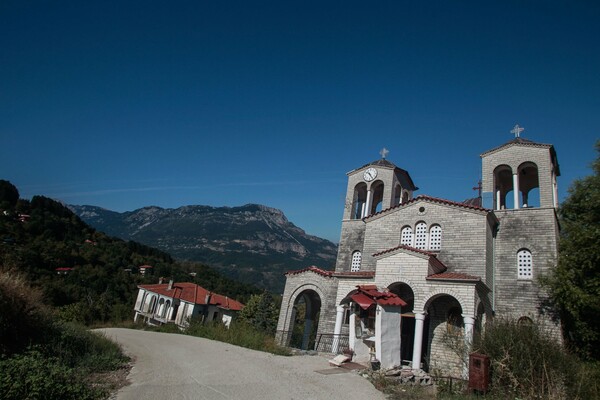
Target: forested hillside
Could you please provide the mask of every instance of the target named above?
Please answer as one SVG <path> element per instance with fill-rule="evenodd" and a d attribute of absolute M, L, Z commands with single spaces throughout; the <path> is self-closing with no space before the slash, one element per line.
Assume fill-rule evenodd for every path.
<path fill-rule="evenodd" d="M 34 196 L 31 201 L 20 199 L 17 188 L 7 181 L 0 180 L 0 269 L 13 271 L 26 276 L 33 285 L 42 289 L 45 302 L 50 306 L 57 307 L 64 318 L 89 323 L 125 320 L 131 318 L 138 284 L 157 282 L 159 277 L 172 278 L 178 281 L 189 281 L 244 302 L 253 294 L 261 292 L 257 289 L 224 277 L 206 265 L 190 263 L 176 263 L 168 254 L 138 243 L 114 238 L 93 229 L 60 203 L 42 196 Z M 152 265 L 151 272 L 144 275 L 139 274 L 139 266 Z M 65 274 L 59 274 L 57 268 L 64 269 Z"/>

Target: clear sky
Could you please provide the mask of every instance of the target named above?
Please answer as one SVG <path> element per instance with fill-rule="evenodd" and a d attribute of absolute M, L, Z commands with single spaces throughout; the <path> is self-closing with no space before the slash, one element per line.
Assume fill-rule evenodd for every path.
<path fill-rule="evenodd" d="M 409 171 L 421 194 L 461 201 L 472 196 L 481 171 L 480 154 L 515 137 L 509 132 L 516 123 L 526 128 L 521 137 L 555 145 L 561 167 L 558 192 L 563 199 L 572 180 L 592 173 L 588 165 L 595 158 L 594 143 L 600 136 L 600 7 L 596 1 L 507 0 L 489 1 L 149 1 L 43 1 L 1 0 L 0 9 L 0 178 L 12 181 L 25 199 L 39 193 L 71 204 L 99 206 L 116 211 L 128 211 L 150 205 L 172 208 L 194 204 L 229 206 L 258 203 L 282 209 L 291 221 L 310 233 L 338 242 L 348 171 L 377 159 L 383 146 L 390 150 L 388 160 Z"/>

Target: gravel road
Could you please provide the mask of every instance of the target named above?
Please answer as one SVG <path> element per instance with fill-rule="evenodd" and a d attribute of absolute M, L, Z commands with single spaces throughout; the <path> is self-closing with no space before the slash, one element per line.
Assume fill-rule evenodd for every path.
<path fill-rule="evenodd" d="M 207 399 L 213 400 L 236 399 L 265 399 L 384 400 L 385 396 L 374 388 L 367 380 L 354 372 L 348 372 L 329 366 L 326 358 L 319 356 L 302 356 L 284 357 L 247 349 L 211 340 L 183 335 L 160 333 L 117 328 L 99 329 L 108 337 L 121 344 L 125 351 L 134 358 L 134 364 L 128 380 L 132 383 L 118 392 L 116 396 L 117 400 L 140 399 Z"/>

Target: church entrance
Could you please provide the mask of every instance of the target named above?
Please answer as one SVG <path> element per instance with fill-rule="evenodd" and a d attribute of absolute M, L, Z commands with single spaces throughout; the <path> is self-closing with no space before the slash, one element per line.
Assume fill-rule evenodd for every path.
<path fill-rule="evenodd" d="M 402 308 L 400 333 L 401 337 L 401 344 L 400 348 L 401 356 L 401 361 L 403 365 L 409 365 L 413 356 L 413 352 L 415 328 L 415 319 L 413 310 L 414 306 L 414 294 L 410 286 L 404 283 L 395 283 L 389 286 L 389 291 L 397 295 L 408 304 L 407 306 Z"/>

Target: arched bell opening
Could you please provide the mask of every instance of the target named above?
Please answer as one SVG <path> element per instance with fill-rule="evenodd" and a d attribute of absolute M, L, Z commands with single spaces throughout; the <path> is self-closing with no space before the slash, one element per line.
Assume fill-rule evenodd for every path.
<path fill-rule="evenodd" d="M 388 287 L 389 291 L 397 295 L 408 304 L 402 308 L 400 333 L 401 339 L 400 345 L 401 361 L 403 365 L 408 365 L 413 358 L 415 327 L 414 300 L 414 293 L 411 287 L 405 283 L 400 282 L 392 284 Z"/>
<path fill-rule="evenodd" d="M 382 210 L 383 205 L 384 183 L 381 181 L 375 181 L 371 186 L 372 199 L 371 206 L 369 214 L 373 214 Z"/>
<path fill-rule="evenodd" d="M 513 175 L 511 167 L 504 165 L 500 165 L 494 171 L 494 186 L 495 190 L 494 197 L 494 210 L 500 210 L 514 207 L 513 196 L 508 194 L 511 194 L 513 190 Z"/>
<path fill-rule="evenodd" d="M 360 183 L 355 186 L 354 190 L 352 210 L 351 219 L 359 219 L 363 218 L 365 214 L 365 210 L 367 199 L 367 185 L 364 183 Z"/>
<path fill-rule="evenodd" d="M 520 165 L 518 169 L 519 183 L 519 190 L 521 194 L 521 206 L 525 208 L 530 207 L 540 207 L 539 184 L 538 166 L 532 162 L 527 162 Z"/>

